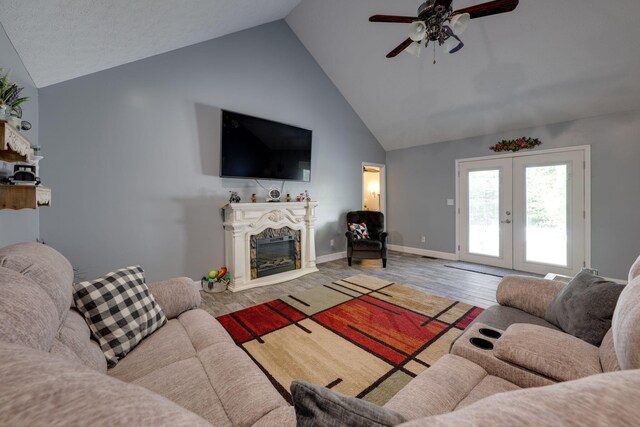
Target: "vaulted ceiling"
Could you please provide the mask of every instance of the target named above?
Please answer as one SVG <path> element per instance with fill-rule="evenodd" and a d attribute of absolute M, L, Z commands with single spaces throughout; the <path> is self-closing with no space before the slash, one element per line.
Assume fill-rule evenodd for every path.
<path fill-rule="evenodd" d="M 222 36 L 286 17 L 301 0 L 77 0 L 0 0 L 0 20 L 37 87 L 42 87 Z"/>
<path fill-rule="evenodd" d="M 379 141 L 387 150 L 489 134 L 560 122 L 618 111 L 640 108 L 640 25 L 636 22 L 640 16 L 640 1 L 636 0 L 522 0 L 514 12 L 472 20 L 462 36 L 465 46 L 460 52 L 451 55 L 437 48 L 437 64 L 433 64 L 433 49 L 423 50 L 420 59 L 404 53 L 391 60 L 384 56 L 408 36 L 408 24 L 369 23 L 367 18 L 374 13 L 415 15 L 419 0 L 305 0 L 287 17 L 287 22 Z M 476 0 L 453 0 L 456 9 L 484 2 Z"/>
<path fill-rule="evenodd" d="M 386 150 L 458 139 L 640 108 L 640 26 L 636 22 L 640 12 L 639 0 L 521 0 L 515 12 L 472 20 L 462 38 L 466 46 L 453 56 L 438 48 L 434 66 L 432 49 L 423 50 L 420 59 L 404 53 L 391 60 L 384 56 L 408 36 L 408 24 L 368 23 L 368 17 L 376 13 L 414 15 L 420 0 L 194 0 L 108 0 L 0 0 L 0 20 L 37 86 L 42 87 L 286 17 L 286 21 Z M 454 10 L 481 2 L 474 0 L 454 0 Z"/>

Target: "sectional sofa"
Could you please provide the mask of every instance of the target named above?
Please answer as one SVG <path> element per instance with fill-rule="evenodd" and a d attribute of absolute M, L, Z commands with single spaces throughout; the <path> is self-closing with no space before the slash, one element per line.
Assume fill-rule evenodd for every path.
<path fill-rule="evenodd" d="M 197 307 L 201 298 L 192 281 L 185 278 L 150 284 L 149 289 L 169 320 L 167 324 L 142 342 L 109 371 L 99 346 L 91 338 L 88 326 L 72 304 L 73 270 L 67 258 L 48 246 L 31 243 L 0 248 L 0 425 L 148 425 L 283 426 L 296 424 L 295 414 L 252 360 L 232 340 L 214 318 Z M 505 280 L 498 291 L 498 300 L 512 316 L 495 314 L 503 308 L 492 309 L 457 340 L 450 353 L 408 384 L 385 406 L 410 420 L 404 425 L 485 425 L 630 424 L 640 418 L 640 408 L 633 404 L 640 401 L 640 327 L 640 257 L 630 272 L 629 283 L 619 299 L 611 329 L 600 348 L 586 347 L 576 339 L 539 322 L 539 311 L 562 286 L 555 282 L 528 283 L 515 279 Z M 491 350 L 466 346 L 474 337 L 491 343 Z M 491 329 L 501 335 L 496 339 L 481 334 L 480 329 Z M 526 342 L 534 342 L 535 355 Z M 537 292 L 530 292 L 531 286 L 539 287 Z"/>

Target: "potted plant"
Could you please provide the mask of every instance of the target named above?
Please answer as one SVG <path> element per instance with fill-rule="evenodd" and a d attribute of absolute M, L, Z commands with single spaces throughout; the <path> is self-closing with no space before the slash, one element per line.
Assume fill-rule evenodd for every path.
<path fill-rule="evenodd" d="M 9 81 L 10 70 L 3 74 L 4 69 L 0 67 L 0 119 L 2 120 L 9 121 L 12 116 L 19 118 L 22 118 L 22 104 L 30 98 L 27 97 L 19 97 L 24 88 L 18 85 L 17 83 Z"/>

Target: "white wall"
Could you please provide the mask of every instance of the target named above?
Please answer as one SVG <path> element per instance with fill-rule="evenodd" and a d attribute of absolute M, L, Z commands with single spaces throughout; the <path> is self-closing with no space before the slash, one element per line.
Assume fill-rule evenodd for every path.
<path fill-rule="evenodd" d="M 23 94 L 32 98 L 23 104 L 23 118 L 33 124 L 31 131 L 25 132 L 25 136 L 34 144 L 38 144 L 38 92 L 32 80 L 1 25 L 0 27 L 0 66 L 6 71 L 11 69 L 11 80 L 16 82 L 25 88 Z M 10 210 L 0 210 L 0 247 L 19 242 L 35 241 L 39 235 L 39 221 L 38 210 L 28 209 L 23 209 L 18 211 Z M 13 169 L 13 164 L 0 162 L 0 167 Z M 46 160 L 42 161 L 42 166 L 46 167 Z"/>
<path fill-rule="evenodd" d="M 238 191 L 245 202 L 253 192 L 264 198 L 265 193 L 250 180 L 219 178 L 220 108 L 283 122 L 313 130 L 312 183 L 287 183 L 284 193 L 295 195 L 307 189 L 319 203 L 316 237 L 318 256 L 345 250 L 345 212 L 361 207 L 361 162 L 384 163 L 385 152 L 286 24 L 280 21 L 41 89 L 40 93 L 41 137 L 48 154 L 43 165 L 43 176 L 53 187 L 54 205 L 41 213 L 43 239 L 60 250 L 90 279 L 116 268 L 141 263 L 152 280 L 180 275 L 196 278 L 224 263 L 224 243 L 220 208 L 227 202 L 230 190 Z"/>

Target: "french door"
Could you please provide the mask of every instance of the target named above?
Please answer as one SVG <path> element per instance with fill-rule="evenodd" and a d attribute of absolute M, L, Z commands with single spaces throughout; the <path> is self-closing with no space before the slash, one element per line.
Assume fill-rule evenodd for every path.
<path fill-rule="evenodd" d="M 585 151 L 580 149 L 542 154 L 498 158 L 486 160 L 465 160 L 459 162 L 459 256 L 461 260 L 529 272 L 574 275 L 586 264 Z"/>

